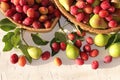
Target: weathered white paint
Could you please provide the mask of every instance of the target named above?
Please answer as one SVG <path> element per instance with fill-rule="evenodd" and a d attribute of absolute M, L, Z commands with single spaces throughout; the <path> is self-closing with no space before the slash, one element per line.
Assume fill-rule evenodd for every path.
<path fill-rule="evenodd" d="M 11 54 L 13 53 L 17 53 L 19 55 L 23 54 L 18 50 L 15 49 L 9 52 L 4 53 L 2 50 L 4 45 L 4 43 L 2 43 L 2 38 L 5 33 L 4 31 L 0 30 L 0 80 L 120 80 L 120 62 L 120 58 L 113 59 L 112 63 L 108 64 L 103 63 L 103 60 L 104 56 L 108 54 L 108 51 L 103 48 L 97 47 L 93 45 L 92 48 L 96 48 L 100 50 L 100 52 L 99 56 L 95 58 L 90 58 L 87 62 L 86 60 L 85 65 L 79 66 L 75 64 L 73 60 L 70 60 L 66 58 L 65 52 L 60 51 L 59 54 L 58 54 L 46 61 L 38 60 L 33 60 L 32 64 L 26 63 L 28 64 L 24 67 L 17 66 L 19 65 L 17 64 L 11 64 L 9 59 Z M 50 40 L 53 38 L 54 34 L 54 32 L 58 30 L 58 25 L 56 25 L 52 32 L 41 34 L 42 38 L 47 39 L 45 40 Z M 53 64 L 53 61 L 54 57 L 59 57 L 62 59 L 63 63 L 63 65 L 59 67 L 58 67 Z M 100 63 L 99 69 L 95 70 L 91 69 L 91 65 L 92 60 L 98 60 Z M 31 37 L 30 36 L 30 32 L 25 32 L 24 37 L 27 42 L 31 45 L 35 45 L 36 46 L 32 41 Z M 49 43 L 47 46 L 41 47 L 43 51 L 48 50 L 50 51 Z M 72 27 L 69 24 L 66 28 L 66 29 L 71 30 Z M 62 16 L 61 21 L 64 25 L 65 20 Z M 91 36 L 94 37 L 94 35 L 92 34 L 87 34 L 87 36 Z M 4 18 L 2 14 L 0 14 L 0 17 L 1 19 Z M 84 42 L 83 44 L 85 44 Z M 25 37 L 26 36 L 28 37 Z"/>

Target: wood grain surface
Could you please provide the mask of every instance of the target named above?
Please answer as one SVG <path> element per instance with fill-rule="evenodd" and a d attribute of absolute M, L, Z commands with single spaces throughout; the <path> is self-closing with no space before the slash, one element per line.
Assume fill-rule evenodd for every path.
<path fill-rule="evenodd" d="M 10 56 L 12 53 L 16 53 L 20 55 L 22 54 L 22 52 L 16 49 L 11 50 L 13 51 L 8 52 L 4 52 L 2 51 L 4 44 L 2 41 L 2 38 L 5 33 L 4 31 L 0 30 L 0 80 L 120 80 L 120 58 L 114 58 L 112 62 L 108 64 L 105 64 L 103 61 L 104 56 L 108 54 L 108 51 L 103 48 L 94 46 L 93 44 L 92 49 L 96 48 L 99 49 L 100 53 L 96 58 L 91 58 L 87 61 L 86 61 L 84 65 L 80 66 L 76 65 L 73 60 L 70 60 L 66 57 L 65 52 L 60 51 L 58 54 L 46 61 L 38 60 L 33 60 L 32 64 L 29 64 L 27 61 L 27 65 L 25 67 L 21 67 L 17 65 L 19 64 L 11 64 L 10 61 Z M 41 33 L 42 38 L 47 39 L 45 40 L 50 40 L 53 38 L 54 34 L 54 32 L 58 30 L 58 25 L 56 25 L 56 27 L 51 32 L 47 33 Z M 30 35 L 31 32 L 26 31 L 24 34 L 24 37 L 27 42 L 32 45 L 33 45 L 37 46 L 32 42 Z M 59 57 L 61 58 L 63 63 L 62 66 L 58 67 L 54 65 L 53 60 L 55 57 Z M 91 69 L 91 64 L 92 60 L 98 60 L 100 63 L 100 65 L 98 69 L 96 70 Z M 45 46 L 38 46 L 41 47 L 43 51 L 47 50 L 51 51 L 50 50 L 49 44 Z M 68 30 L 72 31 L 73 29 L 74 28 L 69 25 L 65 28 Z M 92 34 L 87 33 L 86 37 L 89 36 L 94 37 L 94 35 Z M 62 16 L 61 21 L 64 25 L 65 21 L 65 20 Z M 0 16 L 1 19 L 5 17 L 2 14 L 1 13 Z M 85 44 L 84 41 L 83 44 Z"/>

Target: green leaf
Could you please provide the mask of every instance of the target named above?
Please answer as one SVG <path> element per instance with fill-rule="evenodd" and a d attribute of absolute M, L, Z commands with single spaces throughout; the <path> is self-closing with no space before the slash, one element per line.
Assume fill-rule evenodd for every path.
<path fill-rule="evenodd" d="M 52 56 L 56 55 L 58 52 L 54 52 L 52 49 Z"/>
<path fill-rule="evenodd" d="M 56 55 L 59 51 L 58 52 L 54 52 L 52 49 L 52 43 L 55 42 L 59 42 L 57 43 L 61 42 L 65 42 L 66 44 L 67 41 L 66 34 L 65 34 L 62 32 L 55 32 L 55 37 L 51 40 L 50 45 L 52 52 L 52 56 Z"/>
<path fill-rule="evenodd" d="M 14 31 L 14 35 L 10 36 L 9 40 L 10 40 L 12 45 L 16 48 L 17 48 L 17 47 L 21 41 L 20 34 L 20 29 L 18 28 Z M 8 33 L 10 33 L 9 31 Z M 11 31 L 11 33 L 12 33 L 12 32 Z"/>
<path fill-rule="evenodd" d="M 55 32 L 55 36 L 56 40 L 59 40 L 61 42 L 66 42 L 67 40 L 66 35 L 62 32 Z"/>
<path fill-rule="evenodd" d="M 13 46 L 11 43 L 12 42 L 7 41 L 6 43 L 5 41 L 5 47 L 4 45 L 3 51 L 8 51 L 12 50 Z"/>
<path fill-rule="evenodd" d="M 14 32 L 16 36 L 17 35 L 20 35 L 20 31 L 21 29 L 20 28 L 16 28 Z"/>
<path fill-rule="evenodd" d="M 4 42 L 5 42 L 9 41 L 14 34 L 14 32 L 9 32 L 5 35 L 4 36 L 2 40 Z"/>
<path fill-rule="evenodd" d="M 31 34 L 33 40 L 35 44 L 40 45 L 47 45 L 49 41 L 44 40 L 37 34 Z"/>
<path fill-rule="evenodd" d="M 32 59 L 29 54 L 27 50 L 28 46 L 26 45 L 21 44 L 20 43 L 19 48 L 25 56 L 29 63 L 33 62 L 32 61 Z"/>
<path fill-rule="evenodd" d="M 120 33 L 119 33 L 117 34 L 116 35 L 116 41 L 115 39 L 114 43 L 120 42 Z"/>
<path fill-rule="evenodd" d="M 13 26 L 7 25 L 4 25 L 0 26 L 0 28 L 4 31 L 9 31 L 15 29 L 15 27 Z"/>
<path fill-rule="evenodd" d="M 16 27 L 17 26 L 8 19 L 6 17 L 4 20 L 3 18 L 0 22 L 0 28 L 5 31 L 9 31 L 15 29 Z"/>
<path fill-rule="evenodd" d="M 11 42 L 14 47 L 16 48 L 19 44 L 21 41 L 20 35 L 13 35 L 11 38 Z"/>
<path fill-rule="evenodd" d="M 11 24 L 15 26 L 16 25 L 9 20 L 10 19 L 5 18 L 1 20 L 0 21 L 0 25 L 3 25 L 7 23 L 7 24 Z"/>
<path fill-rule="evenodd" d="M 117 35 L 116 37 L 116 32 L 115 34 L 111 34 L 111 36 L 108 40 L 108 42 L 105 47 L 106 50 L 111 44 L 113 44 L 116 39 Z"/>

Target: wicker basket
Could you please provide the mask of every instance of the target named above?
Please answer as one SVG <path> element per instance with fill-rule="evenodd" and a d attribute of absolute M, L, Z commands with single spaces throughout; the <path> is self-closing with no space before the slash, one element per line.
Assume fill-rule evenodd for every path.
<path fill-rule="evenodd" d="M 115 32 L 120 30 L 120 25 L 119 25 L 115 28 L 103 29 L 105 30 L 100 29 L 96 29 L 89 26 L 83 23 L 79 22 L 76 21 L 75 17 L 73 17 L 70 13 L 66 11 L 64 7 L 59 3 L 59 0 L 54 0 L 54 1 L 56 5 L 64 16 L 67 18 L 69 19 L 67 20 L 69 20 L 76 25 L 77 25 L 82 29 L 91 33 L 96 33 L 96 34 L 100 33 L 103 34 L 107 34 L 111 32 Z"/>
<path fill-rule="evenodd" d="M 38 32 L 42 33 L 49 32 L 54 28 L 57 23 L 59 19 L 58 17 L 54 19 L 52 24 L 50 28 L 44 29 L 46 28 L 38 29 L 33 28 L 26 26 L 25 26 L 16 22 L 11 19 L 12 18 L 7 17 L 10 21 L 17 25 L 17 27 L 22 28 L 29 31 L 34 32 Z"/>
<path fill-rule="evenodd" d="M 57 23 L 59 19 L 59 17 L 57 17 L 54 19 L 53 20 L 50 28 L 45 29 L 45 28 L 38 29 L 32 28 L 31 27 L 20 24 L 14 21 L 10 18 L 5 16 L 7 18 L 12 22 L 18 26 L 16 27 L 22 28 L 29 31 L 35 32 L 39 32 L 44 33 L 45 32 L 49 32 L 54 28 Z M 0 10 L 4 15 L 4 10 L 3 12 L 0 8 Z M 54 1 L 52 0 L 51 0 L 52 2 Z"/>

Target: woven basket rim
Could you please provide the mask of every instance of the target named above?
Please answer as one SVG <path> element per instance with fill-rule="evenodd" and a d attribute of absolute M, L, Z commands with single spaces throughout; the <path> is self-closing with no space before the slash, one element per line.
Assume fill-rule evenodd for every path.
<path fill-rule="evenodd" d="M 27 26 L 20 24 L 12 20 L 11 18 L 7 17 L 5 18 L 7 18 L 12 22 L 17 25 L 18 28 L 22 28 L 31 32 L 38 32 L 43 33 L 52 31 L 52 30 L 56 25 L 59 19 L 58 17 L 55 18 L 52 23 L 51 27 L 46 29 L 45 28 L 37 29 Z"/>
<path fill-rule="evenodd" d="M 37 32 L 44 33 L 52 31 L 54 27 L 55 27 L 57 23 L 60 18 L 61 17 L 55 17 L 53 20 L 50 28 L 46 28 L 36 29 L 29 26 L 26 26 L 22 24 L 20 24 L 16 22 L 10 18 L 6 16 L 5 15 L 4 10 L 3 12 L 0 8 L 1 13 L 8 19 L 13 23 L 16 24 L 18 28 L 22 28 L 29 31 L 33 32 Z M 53 0 L 49 0 L 52 2 L 55 4 Z M 57 8 L 57 7 L 56 6 L 56 8 Z"/>
<path fill-rule="evenodd" d="M 111 28 L 103 30 L 101 29 L 96 29 L 89 26 L 81 22 L 77 22 L 75 18 L 69 13 L 65 10 L 65 9 L 59 2 L 59 0 L 53 0 L 56 5 L 63 15 L 67 18 L 69 19 L 67 20 L 69 20 L 76 25 L 77 25 L 82 29 L 91 33 L 100 34 L 100 33 L 103 34 L 107 34 L 112 32 L 116 32 L 120 30 L 120 25 L 119 25 L 115 28 Z"/>

